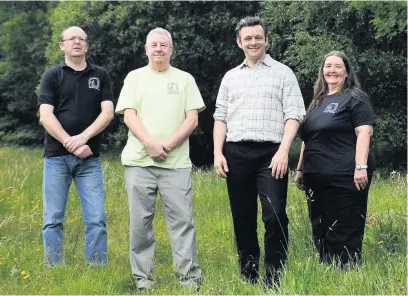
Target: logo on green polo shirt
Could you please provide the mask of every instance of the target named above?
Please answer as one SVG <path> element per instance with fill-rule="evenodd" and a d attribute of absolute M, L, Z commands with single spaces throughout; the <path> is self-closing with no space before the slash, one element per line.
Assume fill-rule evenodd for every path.
<path fill-rule="evenodd" d="M 179 88 L 177 83 L 169 83 L 168 86 L 168 94 L 179 94 Z"/>

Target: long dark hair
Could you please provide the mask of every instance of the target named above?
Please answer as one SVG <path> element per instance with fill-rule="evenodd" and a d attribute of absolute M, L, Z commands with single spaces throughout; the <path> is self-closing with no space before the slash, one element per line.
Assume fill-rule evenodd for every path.
<path fill-rule="evenodd" d="M 326 59 L 331 56 L 335 56 L 340 57 L 343 61 L 346 69 L 347 75 L 340 91 L 340 93 L 349 93 L 353 97 L 368 103 L 370 103 L 368 97 L 361 89 L 360 84 L 353 68 L 348 57 L 344 53 L 340 51 L 332 51 L 325 55 L 323 59 L 319 70 L 318 77 L 315 83 L 314 88 L 313 98 L 308 108 L 308 115 L 312 111 L 318 106 L 319 106 L 324 97 L 328 94 L 328 87 L 327 83 L 324 78 L 324 70 L 323 70 Z"/>

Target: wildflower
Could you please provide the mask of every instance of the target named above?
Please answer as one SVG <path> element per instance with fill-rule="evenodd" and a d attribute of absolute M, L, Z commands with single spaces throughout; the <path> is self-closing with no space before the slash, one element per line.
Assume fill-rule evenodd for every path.
<path fill-rule="evenodd" d="M 23 271 L 20 272 L 21 276 L 23 276 L 27 275 L 27 272 L 23 270 Z"/>
<path fill-rule="evenodd" d="M 31 275 L 27 274 L 22 278 L 25 280 L 29 278 L 30 276 Z"/>

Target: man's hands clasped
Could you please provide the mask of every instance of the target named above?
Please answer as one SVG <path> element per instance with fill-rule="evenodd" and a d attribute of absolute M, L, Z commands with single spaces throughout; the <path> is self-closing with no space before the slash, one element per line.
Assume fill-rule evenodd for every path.
<path fill-rule="evenodd" d="M 167 158 L 169 153 L 170 153 L 173 148 L 169 142 L 165 141 L 152 141 L 145 146 L 147 150 L 149 157 L 155 162 L 164 162 Z"/>
<path fill-rule="evenodd" d="M 86 145 L 88 138 L 85 136 L 81 134 L 75 136 L 69 137 L 64 140 L 63 145 L 68 151 L 69 152 L 73 154 L 79 158 L 84 159 L 89 157 L 93 155 L 93 153 L 88 145 Z"/>
<path fill-rule="evenodd" d="M 71 153 L 74 153 L 79 148 L 85 145 L 89 139 L 85 136 L 83 134 L 79 134 L 79 135 L 68 137 L 70 138 L 65 139 L 63 144 L 66 149 Z"/>

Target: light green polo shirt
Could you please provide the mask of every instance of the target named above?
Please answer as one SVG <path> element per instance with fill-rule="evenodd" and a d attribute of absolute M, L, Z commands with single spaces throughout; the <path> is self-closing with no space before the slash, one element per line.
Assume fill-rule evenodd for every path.
<path fill-rule="evenodd" d="M 200 112 L 206 108 L 198 88 L 193 77 L 188 73 L 172 67 L 162 72 L 158 72 L 150 68 L 150 66 L 146 66 L 130 72 L 125 79 L 119 98 L 115 112 L 122 115 L 125 109 L 135 109 L 140 120 L 143 126 L 151 137 L 157 140 L 163 140 L 167 139 L 173 135 L 184 121 L 186 112 L 194 109 Z M 187 168 L 191 167 L 191 161 L 189 155 L 189 139 L 186 140 L 170 152 L 167 159 L 163 162 L 154 162 L 148 155 L 147 148 L 140 142 L 129 129 L 127 143 L 121 155 L 122 164 L 130 166 L 154 166 L 166 168 Z"/>

